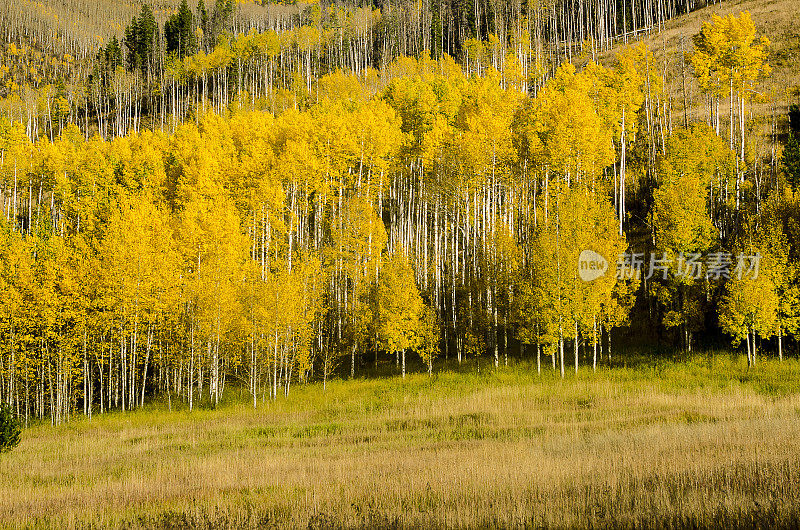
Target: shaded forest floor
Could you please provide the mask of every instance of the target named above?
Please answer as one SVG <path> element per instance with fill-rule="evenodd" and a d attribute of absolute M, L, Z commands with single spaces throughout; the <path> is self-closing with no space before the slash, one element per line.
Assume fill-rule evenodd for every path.
<path fill-rule="evenodd" d="M 548 364 L 539 377 L 535 365 L 520 364 L 495 371 L 467 363 L 461 371 L 348 381 L 296 386 L 288 397 L 253 408 L 245 394 L 228 393 L 225 405 L 215 410 L 169 410 L 157 402 L 140 411 L 78 419 L 58 427 L 43 425 L 26 429 L 20 447 L 0 457 L 0 526 L 253 527 L 269 525 L 314 527 L 615 526 L 797 526 L 800 511 L 800 360 L 765 360 L 749 371 L 742 356 L 705 354 L 683 361 L 647 361 L 567 375 L 563 381 Z"/>

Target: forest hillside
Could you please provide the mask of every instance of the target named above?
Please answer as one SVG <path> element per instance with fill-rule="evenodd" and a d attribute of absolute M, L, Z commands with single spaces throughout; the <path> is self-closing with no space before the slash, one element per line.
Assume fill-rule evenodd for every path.
<path fill-rule="evenodd" d="M 782 357 L 800 345 L 799 211 L 800 153 L 796 79 L 798 8 L 785 0 L 704 5 L 668 1 L 435 4 L 259 4 L 219 1 L 212 4 L 97 2 L 8 2 L 0 20 L 3 35 L 0 116 L 0 293 L 0 398 L 27 422 L 34 417 L 58 423 L 74 415 L 142 407 L 151 396 L 218 403 L 229 384 L 246 386 L 254 404 L 288 394 L 292 385 L 367 374 L 392 366 L 405 377 L 408 362 L 433 374 L 436 361 L 487 356 L 495 367 L 523 357 L 565 372 L 603 363 L 615 347 L 639 343 L 687 351 L 721 342 L 745 349 L 752 365 L 762 351 Z"/>
<path fill-rule="evenodd" d="M 418 527 L 797 528 L 800 518 L 800 6 L 796 0 L 395 0 L 276 3 L 226 0 L 0 0 L 0 527 L 73 528 L 414 528 Z"/>

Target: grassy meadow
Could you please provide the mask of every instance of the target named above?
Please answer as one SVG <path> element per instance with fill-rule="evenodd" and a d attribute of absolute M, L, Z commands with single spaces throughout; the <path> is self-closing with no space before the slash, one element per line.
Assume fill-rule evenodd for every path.
<path fill-rule="evenodd" d="M 24 431 L 21 446 L 0 457 L 0 527 L 311 527 L 474 527 L 478 526 L 639 527 L 797 527 L 800 511 L 800 361 L 765 360 L 749 371 L 742 356 L 698 355 L 686 361 L 649 361 L 569 375 L 563 380 L 548 367 L 538 376 L 535 365 L 519 364 L 494 370 L 471 363 L 429 378 L 427 374 L 332 382 L 295 387 L 289 397 L 254 407 L 231 389 L 220 409 L 170 410 L 158 402 L 143 410 L 74 420 L 61 426 L 37 425 Z"/>

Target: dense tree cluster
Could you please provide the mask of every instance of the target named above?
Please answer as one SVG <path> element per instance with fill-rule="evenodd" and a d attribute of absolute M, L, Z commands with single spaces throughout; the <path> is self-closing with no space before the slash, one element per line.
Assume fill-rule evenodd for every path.
<path fill-rule="evenodd" d="M 590 351 L 593 366 L 611 353 L 613 330 L 629 324 L 632 314 L 688 350 L 701 329 L 718 328 L 745 345 L 754 364 L 757 344 L 775 336 L 781 356 L 784 337 L 800 334 L 798 200 L 793 189 L 791 151 L 785 152 L 785 177 L 753 155 L 732 125 L 728 140 L 713 119 L 683 128 L 673 123 L 651 51 L 639 44 L 619 52 L 612 66 L 562 64 L 533 95 L 521 80 L 488 64 L 478 69 L 442 57 L 396 58 L 382 74 L 313 73 L 315 98 L 270 113 L 245 105 L 202 107 L 220 84 L 201 81 L 194 116 L 169 132 L 144 128 L 105 138 L 66 124 L 59 134 L 31 141 L 27 123 L 0 119 L 0 399 L 22 416 L 62 421 L 74 414 L 140 407 L 153 394 L 194 407 L 198 401 L 217 403 L 229 383 L 247 388 L 254 402 L 288 394 L 292 384 L 327 379 L 344 361 L 352 377 L 383 358 L 405 375 L 407 355 L 417 357 L 431 370 L 438 355 L 454 358 L 488 355 L 495 366 L 507 361 L 511 346 L 532 347 L 540 365 L 544 354 L 562 374 Z M 608 270 L 589 281 L 581 273 L 584 250 L 606 258 Z M 176 60 L 190 65 L 203 51 L 180 58 L 183 7 L 172 21 Z M 703 34 L 734 24 L 749 30 L 753 23 L 744 15 L 705 25 Z M 758 63 L 737 78 L 741 86 L 753 86 L 769 67 Z M 734 50 L 763 61 L 762 42 L 751 39 Z M 126 74 L 137 75 L 148 61 L 147 45 Z M 115 47 L 105 52 L 122 76 L 127 68 Z M 740 109 L 729 120 L 745 120 L 740 92 L 727 93 Z M 744 256 L 760 256 L 758 274 L 744 263 Z M 696 67 L 698 78 L 722 68 Z M 145 9 L 134 25 L 151 20 Z M 260 39 L 269 34 L 253 33 L 240 39 Z M 705 61 L 731 61 L 728 54 Z M 218 46 L 206 58 L 225 52 Z M 647 256 L 638 270 L 636 256 Z"/>

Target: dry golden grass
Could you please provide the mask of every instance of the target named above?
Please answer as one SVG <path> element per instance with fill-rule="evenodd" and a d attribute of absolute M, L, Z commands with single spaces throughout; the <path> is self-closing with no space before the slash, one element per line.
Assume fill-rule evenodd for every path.
<path fill-rule="evenodd" d="M 747 122 L 750 129 L 748 142 L 753 143 L 750 147 L 756 156 L 769 158 L 771 147 L 772 117 L 774 112 L 779 135 L 785 136 L 788 122 L 787 117 L 789 103 L 800 102 L 800 16 L 800 3 L 796 0 L 727 0 L 668 21 L 662 30 L 641 37 L 653 52 L 661 74 L 666 81 L 665 92 L 672 100 L 672 121 L 675 126 L 683 125 L 684 119 L 683 99 L 684 93 L 684 76 L 686 81 L 687 117 L 689 123 L 708 120 L 709 116 L 708 100 L 701 92 L 693 77 L 692 68 L 682 60 L 683 54 L 692 50 L 692 36 L 699 32 L 703 22 L 710 22 L 713 14 L 721 16 L 736 15 L 743 11 L 749 11 L 755 24 L 758 35 L 764 35 L 771 41 L 769 61 L 773 72 L 758 88 L 762 98 L 747 105 Z M 723 98 L 720 102 L 721 130 L 727 136 L 728 126 L 728 98 Z M 623 45 L 619 44 L 613 51 L 602 54 L 600 58 L 603 63 L 609 63 Z"/>
<path fill-rule="evenodd" d="M 255 527 L 267 525 L 316 527 L 635 526 L 797 526 L 800 522 L 800 361 L 767 362 L 748 373 L 741 359 L 719 356 L 695 359 L 685 364 L 662 363 L 581 373 L 563 380 L 549 373 L 539 377 L 529 365 L 486 374 L 450 373 L 429 379 L 426 375 L 332 383 L 324 395 L 319 385 L 302 386 L 288 398 L 253 409 L 239 403 L 213 410 L 167 412 L 154 404 L 149 410 L 76 421 L 59 427 L 37 426 L 25 431 L 21 446 L 0 458 L 0 526 Z"/>
<path fill-rule="evenodd" d="M 800 87 L 800 7 L 800 3 L 795 0 L 739 0 L 722 3 L 670 22 L 667 30 L 661 35 L 652 37 L 651 46 L 679 52 L 681 47 L 680 40 L 683 35 L 687 37 L 687 45 L 691 44 L 690 36 L 700 31 L 702 22 L 709 21 L 712 13 L 722 16 L 737 15 L 742 11 L 749 11 L 753 18 L 758 34 L 767 36 L 771 42 L 769 62 L 773 70 L 771 75 L 761 86 L 761 92 L 775 101 L 778 113 L 784 121 L 788 110 L 788 101 L 793 98 L 786 93 Z M 769 102 L 755 103 L 751 111 L 754 116 L 763 116 L 772 112 L 772 107 Z M 694 108 L 695 118 L 703 119 L 705 115 L 700 108 Z M 680 77 L 676 75 L 673 93 L 678 94 Z M 695 105 L 699 104 L 695 94 Z M 726 113 L 727 107 L 720 111 Z"/>

